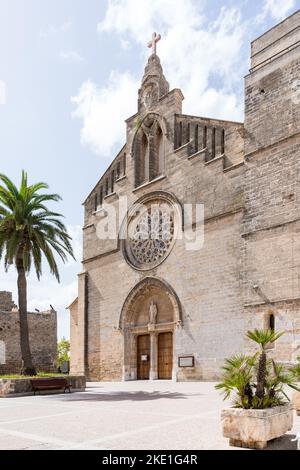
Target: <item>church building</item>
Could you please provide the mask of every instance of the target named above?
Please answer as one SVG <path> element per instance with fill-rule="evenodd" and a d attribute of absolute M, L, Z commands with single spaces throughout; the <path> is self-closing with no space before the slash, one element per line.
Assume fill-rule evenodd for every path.
<path fill-rule="evenodd" d="M 300 9 L 251 43 L 251 68 L 245 79 L 245 112 L 244 123 L 183 114 L 184 90 L 170 89 L 155 48 L 160 36 L 154 33 L 151 43 L 152 51 L 145 68 L 138 94 L 137 113 L 126 120 L 126 142 L 84 202 L 83 251 L 83 268 L 78 277 L 78 298 L 69 306 L 71 326 L 71 374 L 85 374 L 89 380 L 136 380 L 140 379 L 213 380 L 218 378 L 225 357 L 250 351 L 251 345 L 245 336 L 248 329 L 269 328 L 286 331 L 273 347 L 272 356 L 284 363 L 292 363 L 300 354 Z M 197 207 L 205 218 L 197 220 Z M 193 234 L 199 243 L 190 241 Z"/>

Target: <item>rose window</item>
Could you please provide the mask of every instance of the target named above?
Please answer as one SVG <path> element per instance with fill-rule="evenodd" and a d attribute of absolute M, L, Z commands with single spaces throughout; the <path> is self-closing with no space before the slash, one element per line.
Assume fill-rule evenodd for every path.
<path fill-rule="evenodd" d="M 169 211 L 164 211 L 160 208 L 150 208 L 139 218 L 134 228 L 132 237 L 130 238 L 131 250 L 134 257 L 140 264 L 149 264 L 157 261 L 164 257 L 168 251 L 174 235 L 174 223 L 173 218 Z"/>
<path fill-rule="evenodd" d="M 126 258 L 134 267 L 142 269 L 149 269 L 158 265 L 167 257 L 174 243 L 175 236 L 174 235 L 175 215 L 173 207 L 164 201 L 155 202 L 138 208 L 129 221 L 128 226 L 127 239 L 125 243 L 125 252 Z"/>

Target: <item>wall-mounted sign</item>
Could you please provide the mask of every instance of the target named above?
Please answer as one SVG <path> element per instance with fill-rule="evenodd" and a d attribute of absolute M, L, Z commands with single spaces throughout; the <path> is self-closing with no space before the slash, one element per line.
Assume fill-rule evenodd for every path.
<path fill-rule="evenodd" d="M 148 359 L 148 355 L 141 355 L 141 361 L 147 361 Z"/>
<path fill-rule="evenodd" d="M 194 367 L 194 356 L 179 356 L 178 359 L 178 366 L 181 367 Z"/>

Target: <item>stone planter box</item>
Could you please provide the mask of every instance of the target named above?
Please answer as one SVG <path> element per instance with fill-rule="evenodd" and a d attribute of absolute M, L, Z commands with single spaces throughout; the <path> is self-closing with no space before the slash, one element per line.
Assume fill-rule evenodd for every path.
<path fill-rule="evenodd" d="M 297 415 L 300 416 L 300 392 L 294 390 L 292 396 L 292 400 L 293 406 L 296 411 Z M 299 383 L 298 385 L 300 385 Z"/>
<path fill-rule="evenodd" d="M 229 445 L 234 446 L 261 449 L 267 447 L 267 442 L 283 435 L 293 427 L 293 408 L 291 403 L 288 404 L 281 406 L 259 410 L 255 409 L 246 410 L 239 408 L 229 408 L 221 411 L 221 419 L 224 437 L 229 438 Z"/>
<path fill-rule="evenodd" d="M 0 379 L 0 398 L 22 396 L 34 395 L 31 386 L 30 378 L 19 378 L 17 379 Z M 86 381 L 85 376 L 66 376 L 67 380 L 71 383 L 71 391 L 85 391 L 86 385 Z M 61 391 L 50 391 L 43 391 L 37 393 L 39 394 L 44 394 L 61 393 Z"/>

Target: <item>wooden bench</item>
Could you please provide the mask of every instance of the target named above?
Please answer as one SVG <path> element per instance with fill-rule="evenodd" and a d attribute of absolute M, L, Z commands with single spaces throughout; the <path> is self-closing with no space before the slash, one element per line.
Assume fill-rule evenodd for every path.
<path fill-rule="evenodd" d="M 35 396 L 36 391 L 49 390 L 64 390 L 64 394 L 67 389 L 71 394 L 71 386 L 69 382 L 68 382 L 66 378 L 61 378 L 57 377 L 59 378 L 47 378 L 31 379 L 31 386 Z"/>

